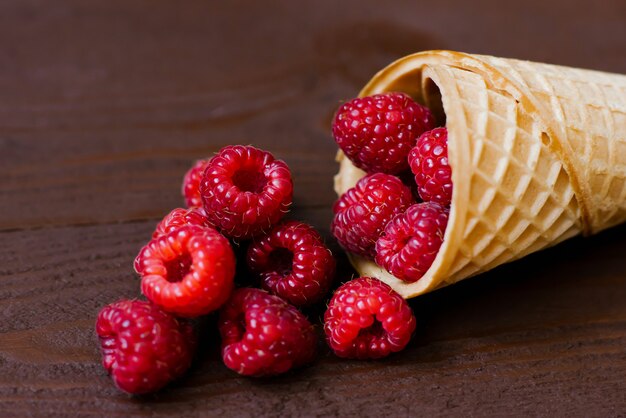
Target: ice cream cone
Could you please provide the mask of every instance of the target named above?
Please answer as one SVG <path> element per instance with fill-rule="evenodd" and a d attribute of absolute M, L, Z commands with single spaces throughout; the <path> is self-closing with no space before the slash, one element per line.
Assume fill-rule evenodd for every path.
<path fill-rule="evenodd" d="M 372 261 L 350 254 L 351 262 L 360 274 L 380 278 L 407 299 L 464 279 L 550 246 L 581 233 L 592 234 L 626 221 L 626 76 L 524 61 L 446 51 L 427 51 L 402 58 L 376 74 L 359 95 L 364 96 L 390 91 L 402 91 L 430 107 L 448 130 L 448 154 L 454 188 L 449 221 L 442 246 L 432 266 L 422 278 L 413 283 L 406 283 L 394 277 Z M 354 185 L 364 174 L 339 152 L 340 171 L 335 178 L 335 190 L 339 195 Z"/>

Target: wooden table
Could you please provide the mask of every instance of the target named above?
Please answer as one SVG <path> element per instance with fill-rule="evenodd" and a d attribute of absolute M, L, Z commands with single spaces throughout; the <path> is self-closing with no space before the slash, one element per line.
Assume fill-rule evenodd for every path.
<path fill-rule="evenodd" d="M 292 218 L 306 220 L 319 228 L 339 255 L 341 281 L 354 274 L 329 234 L 335 147 L 328 126 L 339 101 L 354 96 L 373 73 L 395 58 L 421 49 L 448 48 L 626 73 L 626 9 L 622 1 L 528 1 L 513 5 L 498 1 L 347 1 L 299 2 L 130 0 L 102 2 L 83 1 L 2 0 L 0 12 L 0 416 L 56 415 L 149 416 L 176 414 L 183 416 L 477 415 L 625 416 L 626 404 L 626 226 L 586 239 L 578 238 L 463 283 L 411 301 L 420 325 L 408 349 L 379 362 L 339 361 L 320 341 L 321 355 L 315 365 L 279 378 L 257 380 L 240 377 L 221 364 L 214 318 L 206 319 L 198 359 L 186 378 L 155 395 L 137 399 L 118 392 L 101 367 L 93 329 L 95 314 L 108 302 L 140 295 L 131 262 L 161 216 L 182 203 L 179 191 L 182 176 L 193 160 L 210 155 L 225 144 L 249 143 L 272 151 L 292 167 L 296 188 Z"/>

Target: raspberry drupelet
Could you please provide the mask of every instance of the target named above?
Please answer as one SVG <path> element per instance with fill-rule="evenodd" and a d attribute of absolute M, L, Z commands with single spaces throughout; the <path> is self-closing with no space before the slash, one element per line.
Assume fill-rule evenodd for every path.
<path fill-rule="evenodd" d="M 243 288 L 234 291 L 231 298 L 220 311 L 218 325 L 222 340 L 222 357 L 226 366 L 240 374 L 248 376 L 267 376 L 280 374 L 313 361 L 316 355 L 317 336 L 313 326 L 302 313 L 282 299 L 259 289 Z"/>
<path fill-rule="evenodd" d="M 331 226 L 331 231 L 343 248 L 350 252 L 374 259 L 375 251 L 375 243 L 386 225 L 394 215 L 402 212 L 414 202 L 410 189 L 394 176 L 382 173 L 375 173 L 364 177 L 352 188 L 347 191 L 336 201 L 333 207 L 334 216 Z"/>
<path fill-rule="evenodd" d="M 412 205 L 402 214 L 397 215 L 393 220 L 388 223 L 383 233 L 376 243 L 376 263 L 398 278 L 407 282 L 413 282 L 419 280 L 431 266 L 442 244 L 448 220 L 449 210 L 441 205 L 431 202 Z"/>
<path fill-rule="evenodd" d="M 152 240 L 142 248 L 135 261 L 135 270 L 141 275 L 141 290 L 146 297 L 165 311 L 184 317 L 195 317 L 206 314 L 219 308 L 228 298 L 234 286 L 235 256 L 228 240 L 216 231 L 211 229 L 192 225 L 187 225 Z"/>
<path fill-rule="evenodd" d="M 358 167 L 368 172 L 383 172 L 391 174 L 397 174 L 408 168 L 407 157 L 416 140 L 422 133 L 435 127 L 435 120 L 429 109 L 417 103 L 410 97 L 404 93 L 392 92 L 361 98 L 356 98 L 343 104 L 336 113 L 333 122 L 332 131 L 336 142 L 350 160 Z"/>
<path fill-rule="evenodd" d="M 416 146 L 410 151 L 408 159 L 411 169 L 414 175 L 420 197 L 425 201 L 431 201 L 446 206 L 450 206 L 453 187 L 451 178 L 452 174 L 448 161 L 447 132 L 447 128 L 443 127 L 434 129 L 423 134 L 418 138 Z"/>
<path fill-rule="evenodd" d="M 188 170 L 184 176 L 182 187 L 182 193 L 186 204 L 189 208 L 202 206 L 202 201 L 200 191 L 200 186 L 208 160 L 197 160 L 194 165 Z"/>
<path fill-rule="evenodd" d="M 196 345 L 196 339 L 192 326 L 184 320 L 178 319 L 146 301 L 128 300 L 111 304 L 103 308 L 98 315 L 96 323 L 96 332 L 100 340 L 102 355 L 102 364 L 120 389 L 131 394 L 143 394 L 156 391 L 184 373 L 191 364 Z"/>
<path fill-rule="evenodd" d="M 200 188 L 204 207 L 209 221 L 221 232 L 228 237 L 238 240 L 249 239 L 271 229 L 288 211 L 292 201 L 293 187 L 290 169 L 283 161 L 275 159 L 271 153 L 249 146 L 236 145 L 225 147 L 208 162 Z"/>
<path fill-rule="evenodd" d="M 408 344 L 416 326 L 416 320 L 411 308 L 406 301 L 386 284 L 376 279 L 365 277 L 361 277 L 350 281 L 339 287 L 333 296 L 324 317 L 324 328 L 328 344 L 337 356 L 345 358 L 368 359 L 375 359 L 387 356 L 391 353 L 400 351 Z"/>
<path fill-rule="evenodd" d="M 250 269 L 261 276 L 263 288 L 297 306 L 309 305 L 318 301 L 325 295 L 331 284 L 335 270 L 335 261 L 330 251 L 324 244 L 320 234 L 312 227 L 299 221 L 289 221 L 277 225 L 267 234 L 252 242 L 248 249 L 247 256 L 247 262 Z"/>
<path fill-rule="evenodd" d="M 199 207 L 193 207 L 189 209 L 179 208 L 174 209 L 167 215 L 163 219 L 157 226 L 152 237 L 156 238 L 160 236 L 165 235 L 185 225 L 193 225 L 213 229 L 213 228 L 209 221 L 203 208 Z"/>

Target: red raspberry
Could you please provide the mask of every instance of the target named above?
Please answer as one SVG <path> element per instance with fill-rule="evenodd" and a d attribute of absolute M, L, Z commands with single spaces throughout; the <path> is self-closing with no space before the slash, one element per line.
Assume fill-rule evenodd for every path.
<path fill-rule="evenodd" d="M 358 167 L 368 172 L 383 172 L 391 174 L 396 174 L 408 168 L 407 155 L 417 139 L 422 133 L 435 127 L 435 120 L 429 109 L 417 103 L 404 93 L 391 92 L 372 96 L 354 99 L 342 105 L 335 115 L 332 128 L 334 138 L 338 145 L 352 162 Z"/>
<path fill-rule="evenodd" d="M 142 291 L 147 298 L 166 311 L 184 317 L 195 317 L 206 314 L 219 308 L 228 298 L 234 286 L 235 258 L 233 251 L 227 239 L 214 230 L 197 226 L 187 225 L 152 240 L 144 246 L 135 260 L 135 270 L 142 276 L 141 285 Z"/>
<path fill-rule="evenodd" d="M 347 282 L 337 289 L 330 302 L 324 317 L 324 327 L 328 343 L 337 356 L 345 358 L 374 359 L 385 357 L 391 353 L 400 351 L 408 344 L 416 326 L 416 320 L 411 308 L 406 301 L 386 284 L 378 280 L 367 277 L 363 277 Z"/>
<path fill-rule="evenodd" d="M 200 186 L 208 160 L 199 160 L 185 173 L 182 186 L 182 191 L 187 207 L 202 207 L 202 201 L 200 191 Z"/>
<path fill-rule="evenodd" d="M 324 244 L 321 237 L 313 227 L 297 221 L 290 221 L 278 225 L 268 234 L 253 242 L 248 249 L 247 256 L 247 264 L 253 272 L 259 273 L 262 279 L 263 288 L 297 306 L 309 305 L 320 300 L 327 292 L 331 284 L 335 270 L 335 261 L 330 251 Z"/>
<path fill-rule="evenodd" d="M 99 337 L 103 355 L 102 364 L 112 377 L 115 383 L 121 390 L 134 394 L 142 394 L 158 390 L 184 373 L 190 365 L 196 345 L 196 340 L 192 326 L 188 323 L 164 312 L 147 301 L 131 301 L 127 300 L 108 305 L 101 310 L 96 320 L 96 331 Z"/>
<path fill-rule="evenodd" d="M 152 237 L 156 238 L 160 236 L 165 235 L 185 225 L 194 225 L 212 229 L 212 225 L 210 224 L 203 208 L 199 207 L 193 207 L 189 209 L 177 208 L 173 210 L 158 224 Z"/>
<path fill-rule="evenodd" d="M 274 159 L 272 154 L 253 147 L 236 145 L 224 147 L 218 154 L 209 161 L 201 185 L 201 192 L 205 210 L 210 221 L 226 236 L 236 239 L 248 239 L 270 229 L 275 224 L 286 214 L 292 201 L 293 187 L 290 170 L 283 161 Z"/>
<path fill-rule="evenodd" d="M 431 202 L 427 202 L 413 205 L 407 209 L 405 213 L 398 215 L 388 223 L 382 235 L 376 243 L 376 263 L 383 267 L 397 278 L 409 282 L 414 282 L 421 278 L 431 266 L 441 246 L 448 220 L 449 210 L 441 205 Z"/>
<path fill-rule="evenodd" d="M 380 173 L 375 173 L 362 178 L 356 185 L 341 196 L 333 206 L 334 216 L 331 226 L 331 230 L 334 236 L 346 250 L 366 257 L 373 258 L 375 254 L 374 249 L 376 241 L 386 225 L 394 215 L 402 212 L 413 203 L 411 191 L 397 178 L 391 175 Z"/>
<path fill-rule="evenodd" d="M 221 310 L 218 325 L 222 340 L 222 357 L 226 366 L 242 375 L 253 376 L 264 376 L 280 374 L 292 368 L 301 366 L 312 361 L 316 354 L 316 346 L 317 338 L 314 328 L 303 314 L 282 299 L 259 289 L 242 288 L 234 291 L 232 297 Z"/>
<path fill-rule="evenodd" d="M 434 129 L 423 134 L 418 138 L 416 146 L 410 151 L 408 159 L 412 172 L 413 172 L 420 196 L 425 201 L 431 201 L 446 206 L 450 206 L 453 187 L 451 177 L 451 169 L 448 163 L 447 136 L 447 129 L 443 127 Z"/>

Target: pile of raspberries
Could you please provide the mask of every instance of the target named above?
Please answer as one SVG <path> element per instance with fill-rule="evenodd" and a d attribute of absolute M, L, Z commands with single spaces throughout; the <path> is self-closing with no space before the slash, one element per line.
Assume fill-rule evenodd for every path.
<path fill-rule="evenodd" d="M 331 227 L 333 235 L 347 251 L 373 260 L 397 278 L 407 282 L 414 282 L 420 279 L 431 266 L 442 244 L 447 224 L 452 195 L 451 169 L 448 163 L 447 130 L 444 126 L 437 128 L 434 116 L 429 109 L 412 100 L 408 95 L 401 93 L 386 93 L 352 100 L 339 108 L 333 123 L 333 135 L 340 148 L 355 166 L 365 171 L 367 175 L 338 199 L 333 208 L 335 214 Z"/>
<path fill-rule="evenodd" d="M 266 151 L 250 146 L 226 146 L 210 159 L 198 161 L 184 176 L 182 192 L 187 207 L 174 209 L 157 225 L 150 241 L 139 251 L 133 267 L 141 279 L 141 291 L 147 300 L 122 300 L 104 307 L 97 316 L 96 329 L 102 352 L 102 363 L 119 389 L 135 395 L 157 391 L 188 371 L 197 349 L 198 318 L 216 311 L 221 340 L 221 354 L 225 366 L 244 376 L 273 376 L 315 361 L 318 337 L 315 325 L 298 309 L 326 301 L 335 276 L 335 259 L 315 228 L 303 222 L 283 219 L 292 204 L 293 184 L 289 166 Z M 389 93 L 348 101 L 337 112 L 333 123 L 334 139 L 354 164 L 369 173 L 335 203 L 332 233 L 346 250 L 373 259 L 403 281 L 417 281 L 431 265 L 441 244 L 446 226 L 452 190 L 447 155 L 447 136 L 445 128 L 434 129 L 434 119 L 430 111 L 402 93 Z M 401 350 L 408 344 L 416 326 L 415 316 L 406 301 L 386 284 L 370 277 L 360 277 L 340 285 L 327 304 L 323 327 L 327 343 L 337 357 L 375 360 Z M 260 288 L 236 288 L 234 281 L 236 263 L 232 245 L 248 245 L 244 261 Z M 404 174 L 413 172 L 414 182 Z"/>

